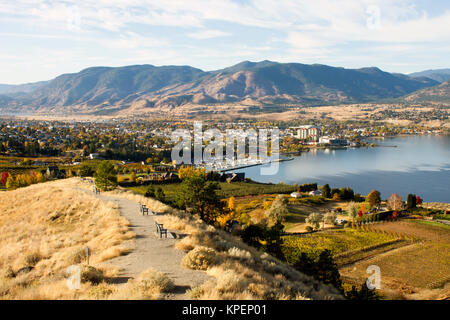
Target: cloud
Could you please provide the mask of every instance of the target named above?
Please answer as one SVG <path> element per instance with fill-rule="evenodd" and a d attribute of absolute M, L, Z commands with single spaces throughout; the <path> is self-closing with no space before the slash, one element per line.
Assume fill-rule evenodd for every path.
<path fill-rule="evenodd" d="M 189 32 L 188 37 L 196 39 L 201 39 L 199 40 L 214 38 L 228 36 L 232 35 L 230 34 L 232 33 L 222 31 L 220 30 L 203 30 L 198 32 L 190 33 Z"/>

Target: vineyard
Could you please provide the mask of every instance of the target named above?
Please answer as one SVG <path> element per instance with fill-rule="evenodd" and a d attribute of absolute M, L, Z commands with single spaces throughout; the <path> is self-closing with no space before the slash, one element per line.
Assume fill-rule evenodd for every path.
<path fill-rule="evenodd" d="M 315 233 L 307 237 L 289 236 L 284 237 L 283 252 L 286 257 L 291 257 L 302 252 L 312 257 L 317 257 L 319 253 L 325 249 L 330 250 L 334 257 L 339 257 L 338 256 L 348 252 L 356 252 L 356 250 L 362 251 L 368 248 L 374 248 L 381 245 L 399 241 L 395 237 L 387 234 L 372 232 L 361 231 L 353 229 L 341 229 Z"/>

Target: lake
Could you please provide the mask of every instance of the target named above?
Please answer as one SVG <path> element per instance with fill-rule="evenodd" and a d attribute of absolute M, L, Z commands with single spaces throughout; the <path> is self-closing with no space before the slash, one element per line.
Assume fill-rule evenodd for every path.
<path fill-rule="evenodd" d="M 410 192 L 419 195 L 427 202 L 450 202 L 450 136 L 442 136 L 429 135 L 425 136 L 410 136 L 369 140 L 381 146 L 370 148 L 319 149 L 315 149 L 303 153 L 290 161 L 280 162 L 277 175 L 260 175 L 261 166 L 256 166 L 239 170 L 235 172 L 245 172 L 246 176 L 254 181 L 293 184 L 316 182 L 320 185 L 328 183 L 331 188 L 350 187 L 357 193 L 365 195 L 374 189 L 379 190 L 383 199 L 387 199 L 389 195 L 395 192 L 401 195 L 404 200 Z"/>

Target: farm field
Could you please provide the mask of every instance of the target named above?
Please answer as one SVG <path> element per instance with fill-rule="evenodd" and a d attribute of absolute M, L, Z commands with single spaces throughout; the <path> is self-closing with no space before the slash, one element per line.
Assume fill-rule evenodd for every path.
<path fill-rule="evenodd" d="M 450 296 L 450 251 L 450 230 L 448 226 L 430 221 L 416 220 L 405 220 L 401 221 L 375 225 L 376 228 L 391 232 L 401 233 L 419 240 L 411 244 L 372 256 L 341 268 L 340 272 L 344 280 L 350 283 L 359 283 L 367 278 L 366 270 L 369 265 L 379 265 L 381 272 L 381 281 L 382 291 L 390 298 L 395 297 L 417 299 L 437 299 Z"/>
<path fill-rule="evenodd" d="M 283 252 L 288 255 L 296 254 L 300 252 L 304 252 L 312 256 L 316 255 L 325 249 L 329 249 L 334 257 L 347 252 L 354 252 L 365 248 L 369 248 L 385 244 L 389 244 L 394 242 L 398 239 L 390 235 L 373 232 L 359 231 L 360 230 L 346 229 L 331 230 L 314 233 L 309 236 L 302 237 L 296 236 L 286 236 L 284 239 L 283 248 Z"/>

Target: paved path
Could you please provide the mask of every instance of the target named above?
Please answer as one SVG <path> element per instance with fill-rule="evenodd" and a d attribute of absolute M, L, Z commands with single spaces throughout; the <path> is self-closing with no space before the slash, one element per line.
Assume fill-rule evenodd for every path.
<path fill-rule="evenodd" d="M 121 215 L 125 217 L 130 223 L 129 229 L 136 234 L 134 249 L 129 254 L 121 256 L 108 260 L 108 262 L 123 269 L 117 282 L 125 282 L 130 278 L 134 278 L 140 273 L 150 268 L 166 273 L 175 282 L 176 288 L 172 294 L 168 294 L 163 298 L 170 299 L 190 299 L 186 294 L 186 290 L 203 283 L 212 278 L 204 272 L 183 268 L 180 263 L 182 258 L 185 254 L 182 250 L 174 249 L 175 239 L 170 237 L 160 239 L 156 233 L 155 220 L 157 221 L 158 216 L 144 216 L 140 213 L 139 204 L 133 201 L 124 198 L 99 194 L 95 196 L 102 200 L 114 202 L 118 204 Z"/>

